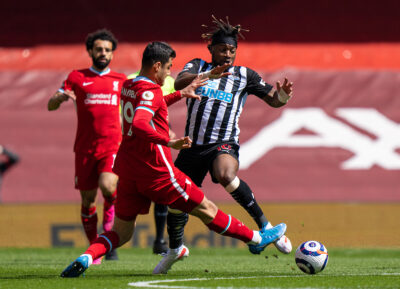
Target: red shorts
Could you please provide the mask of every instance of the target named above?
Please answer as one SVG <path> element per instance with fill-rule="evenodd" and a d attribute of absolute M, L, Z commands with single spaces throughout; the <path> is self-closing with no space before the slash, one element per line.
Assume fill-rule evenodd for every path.
<path fill-rule="evenodd" d="M 100 174 L 104 172 L 111 172 L 112 174 L 112 169 L 116 155 L 116 151 L 114 152 L 110 152 L 99 154 L 95 154 L 75 153 L 75 188 L 81 190 L 92 190 L 97 188 Z"/>
<path fill-rule="evenodd" d="M 160 180 L 132 180 L 124 178 L 120 178 L 117 187 L 118 195 L 115 206 L 115 213 L 117 217 L 123 220 L 128 221 L 134 220 L 138 214 L 148 214 L 151 202 L 167 205 L 178 210 L 189 213 L 203 201 L 204 194 L 186 175 L 179 171 L 175 176 L 174 182 L 170 179 Z"/>

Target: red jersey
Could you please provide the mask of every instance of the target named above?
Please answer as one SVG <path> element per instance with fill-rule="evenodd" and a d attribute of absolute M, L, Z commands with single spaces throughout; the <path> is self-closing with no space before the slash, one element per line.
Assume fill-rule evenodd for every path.
<path fill-rule="evenodd" d="M 123 83 L 126 79 L 126 75 L 109 70 L 99 72 L 92 68 L 77 70 L 72 71 L 64 82 L 62 88 L 58 91 L 70 90 L 74 91 L 76 98 L 76 105 L 78 122 L 74 150 L 75 152 L 88 153 L 100 153 L 117 150 L 121 140 L 121 132 L 119 108 L 120 102 L 120 91 Z"/>
<path fill-rule="evenodd" d="M 123 139 L 116 158 L 113 171 L 119 176 L 130 179 L 159 179 L 174 178 L 174 173 L 176 169 L 173 165 L 170 148 L 166 146 L 169 141 L 168 111 L 167 106 L 181 99 L 180 91 L 164 96 L 160 86 L 149 79 L 140 75 L 134 79 L 125 81 L 121 93 L 121 102 L 123 118 L 122 129 Z"/>

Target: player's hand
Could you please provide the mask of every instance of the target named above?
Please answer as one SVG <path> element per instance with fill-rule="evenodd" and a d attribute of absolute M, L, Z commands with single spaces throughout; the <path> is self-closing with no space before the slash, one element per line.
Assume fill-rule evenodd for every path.
<path fill-rule="evenodd" d="M 76 101 L 76 96 L 74 92 L 70 90 L 65 90 L 63 94 L 65 96 L 65 100 L 66 102 L 69 98 L 70 99 L 74 101 Z"/>
<path fill-rule="evenodd" d="M 279 99 L 282 103 L 286 103 L 293 95 L 293 82 L 289 82 L 287 78 L 285 77 L 283 85 L 278 81 L 276 82 L 276 86 L 279 97 Z"/>
<path fill-rule="evenodd" d="M 292 96 L 293 92 L 293 82 L 289 82 L 287 78 L 285 77 L 283 85 L 281 85 L 280 81 L 277 81 L 276 85 L 277 89 L 278 92 L 282 91 L 280 90 L 286 91 L 284 92 L 290 96 Z"/>
<path fill-rule="evenodd" d="M 208 75 L 206 73 L 205 76 L 211 79 L 216 79 L 221 78 L 228 75 L 232 75 L 231 74 L 230 72 L 224 72 L 226 69 L 230 67 L 230 64 L 225 64 L 221 66 L 218 66 L 212 69 Z"/>
<path fill-rule="evenodd" d="M 203 86 L 207 83 L 208 79 L 209 78 L 204 78 L 203 80 L 199 74 L 198 76 L 196 76 L 190 84 L 183 89 L 182 88 L 181 93 L 182 97 L 190 98 L 194 98 L 200 100 L 201 98 L 199 94 L 198 96 L 195 92 L 197 88 Z"/>
<path fill-rule="evenodd" d="M 186 136 L 179 139 L 173 139 L 168 142 L 167 146 L 173 148 L 177 150 L 189 148 L 191 147 L 192 141 L 189 136 Z"/>

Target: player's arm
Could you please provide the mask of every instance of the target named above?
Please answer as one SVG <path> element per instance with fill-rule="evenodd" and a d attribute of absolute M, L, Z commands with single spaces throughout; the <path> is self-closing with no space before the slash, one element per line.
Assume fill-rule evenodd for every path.
<path fill-rule="evenodd" d="M 279 80 L 276 84 L 276 88 L 275 88 L 269 84 L 264 82 L 260 76 L 254 71 L 248 68 L 248 77 L 247 90 L 250 94 L 254 94 L 260 98 L 272 107 L 278 108 L 286 104 L 293 95 L 293 83 L 289 82 L 286 77 L 282 86 Z"/>
<path fill-rule="evenodd" d="M 70 91 L 66 90 L 62 92 L 59 90 L 49 99 L 48 104 L 48 109 L 49 111 L 56 110 L 60 107 L 61 103 L 62 103 L 69 100 L 69 99 L 76 100 L 76 97 L 73 91 Z"/>
<path fill-rule="evenodd" d="M 196 77 L 184 88 L 168 95 L 164 96 L 164 98 L 168 106 L 185 97 L 188 98 L 194 98 L 200 100 L 201 98 L 200 96 L 196 94 L 196 89 L 207 84 L 208 78 L 204 78 L 200 75 L 196 75 Z"/>
<path fill-rule="evenodd" d="M 185 71 L 185 67 L 184 69 L 177 77 L 174 84 L 175 90 L 181 90 L 183 89 L 193 82 L 194 79 L 198 76 L 203 79 L 214 79 L 221 78 L 225 76 L 232 74 L 228 72 L 225 72 L 226 69 L 230 67 L 230 65 L 226 64 L 225 64 L 221 66 L 218 66 L 209 71 L 200 73 L 195 73 L 192 71 Z"/>
<path fill-rule="evenodd" d="M 172 139 L 157 132 L 150 124 L 154 114 L 155 113 L 147 108 L 141 107 L 139 106 L 135 111 L 134 118 L 132 124 L 132 130 L 134 134 L 138 137 L 146 140 L 149 142 L 166 146 L 176 149 L 182 149 L 191 147 L 191 141 L 189 137 L 184 137 L 177 139 Z"/>

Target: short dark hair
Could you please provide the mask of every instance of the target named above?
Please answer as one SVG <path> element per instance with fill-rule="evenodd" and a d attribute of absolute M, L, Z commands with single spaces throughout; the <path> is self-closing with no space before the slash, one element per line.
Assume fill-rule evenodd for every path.
<path fill-rule="evenodd" d="M 113 51 L 116 50 L 118 42 L 112 32 L 106 29 L 101 29 L 99 30 L 98 30 L 89 34 L 88 35 L 86 39 L 86 49 L 88 50 L 92 49 L 95 41 L 99 39 L 104 40 L 110 41 L 112 44 L 112 49 Z"/>
<path fill-rule="evenodd" d="M 168 43 L 155 41 L 148 44 L 145 49 L 143 53 L 142 62 L 142 67 L 150 67 L 155 63 L 159 61 L 163 65 L 168 62 L 170 58 L 174 58 L 176 57 L 176 53 Z"/>

